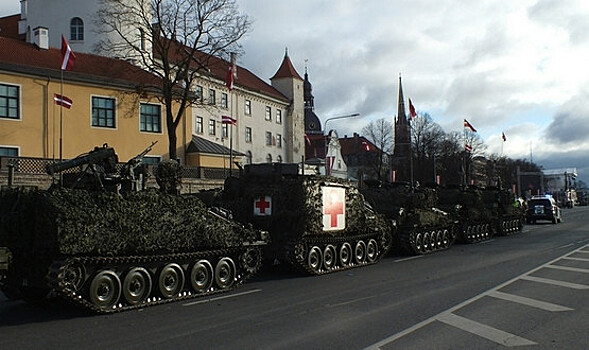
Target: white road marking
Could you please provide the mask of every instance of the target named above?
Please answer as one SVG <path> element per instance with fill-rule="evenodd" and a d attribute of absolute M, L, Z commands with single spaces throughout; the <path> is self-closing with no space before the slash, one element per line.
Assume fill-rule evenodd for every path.
<path fill-rule="evenodd" d="M 586 285 L 568 282 L 557 280 L 543 278 L 531 276 L 524 276 L 520 279 L 531 281 L 559 286 L 575 289 L 589 289 L 589 285 Z"/>
<path fill-rule="evenodd" d="M 537 343 L 501 330 L 479 323 L 457 315 L 450 313 L 438 315 L 437 320 L 465 331 L 485 338 L 496 343 L 509 347 L 519 346 L 536 345 Z"/>
<path fill-rule="evenodd" d="M 206 303 L 231 298 L 245 295 L 255 293 L 262 291 L 262 289 L 255 289 L 251 290 L 238 293 L 220 296 L 218 297 L 201 300 L 196 301 L 183 304 L 183 306 L 192 306 L 194 305 Z"/>
<path fill-rule="evenodd" d="M 572 267 L 556 265 L 548 265 L 547 268 L 562 270 L 576 272 L 585 273 L 589 273 L 589 269 L 585 269 Z"/>
<path fill-rule="evenodd" d="M 572 309 L 567 307 L 538 300 L 497 291 L 492 291 L 488 295 L 495 298 L 518 303 L 529 306 L 552 312 L 570 311 L 574 309 Z"/>
<path fill-rule="evenodd" d="M 390 336 L 380 341 L 365 348 L 365 350 L 376 350 L 405 336 L 421 328 L 426 326 L 435 321 L 437 321 L 439 316 L 443 314 L 451 313 L 488 295 L 492 292 L 497 291 L 506 286 L 511 284 L 516 281 L 536 272 L 543 268 L 548 267 L 552 264 L 563 258 L 579 252 L 583 252 L 583 249 L 589 247 L 589 245 L 584 246 L 537 267 L 523 274 L 505 282 L 487 291 L 473 297 L 439 314 L 422 321 L 404 330 Z"/>
<path fill-rule="evenodd" d="M 405 258 L 403 258 L 392 261 L 396 263 L 398 262 L 402 262 L 416 259 L 421 258 L 424 256 L 422 255 L 418 255 L 414 256 Z"/>
<path fill-rule="evenodd" d="M 584 258 L 568 257 L 564 257 L 563 259 L 567 260 L 580 261 L 589 262 L 589 259 L 588 258 Z"/>

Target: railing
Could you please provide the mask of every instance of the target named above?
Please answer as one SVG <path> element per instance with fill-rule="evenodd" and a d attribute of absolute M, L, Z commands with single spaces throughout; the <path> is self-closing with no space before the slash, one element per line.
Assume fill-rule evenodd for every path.
<path fill-rule="evenodd" d="M 15 174 L 36 175 L 47 175 L 46 168 L 47 165 L 59 162 L 58 160 L 44 158 L 22 157 L 0 156 L 0 173 L 8 173 L 9 166 L 13 166 Z M 215 180 L 224 179 L 229 176 L 229 169 L 217 168 L 200 167 L 182 166 L 181 176 L 184 178 L 207 179 L 211 179 Z M 75 173 L 84 170 L 86 165 L 82 165 L 63 171 L 65 173 Z M 153 174 L 155 169 L 155 165 L 148 165 L 147 170 L 148 174 Z M 118 163 L 116 167 L 117 171 L 126 163 Z M 239 171 L 234 168 L 232 175 L 238 176 Z"/>

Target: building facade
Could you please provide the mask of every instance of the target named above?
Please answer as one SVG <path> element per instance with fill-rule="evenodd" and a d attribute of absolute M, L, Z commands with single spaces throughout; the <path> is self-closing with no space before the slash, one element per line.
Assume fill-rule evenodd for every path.
<path fill-rule="evenodd" d="M 21 15 L 0 17 L 0 35 L 3 49 L 0 53 L 0 100 L 18 104 L 17 119 L 0 115 L 3 133 L 0 137 L 0 144 L 10 148 L 9 153 L 32 157 L 56 157 L 56 134 L 62 133 L 63 146 L 62 157 L 70 158 L 106 142 L 115 147 L 123 161 L 142 145 L 158 139 L 158 143 L 150 155 L 163 159 L 168 158 L 167 146 L 168 142 L 164 113 L 154 76 L 134 66 L 132 59 L 108 58 L 96 51 L 100 29 L 94 18 L 100 2 L 92 0 L 61 0 L 50 3 L 42 0 L 21 0 Z M 289 57 L 286 53 L 279 67 L 269 84 L 245 68 L 235 65 L 235 87 L 230 90 L 225 85 L 226 70 L 231 63 L 217 58 L 212 59 L 209 74 L 198 79 L 191 88 L 201 103 L 188 107 L 176 133 L 178 144 L 177 156 L 186 165 L 225 168 L 235 163 L 288 162 L 300 162 L 304 155 L 304 97 L 303 80 L 296 71 Z M 62 85 L 60 77 L 60 56 L 61 34 L 66 38 L 77 57 L 73 70 L 64 72 Z M 64 95 L 75 101 L 70 110 L 62 111 L 63 128 L 56 128 L 53 120 L 57 108 L 53 105 L 52 94 L 61 92 L 62 86 Z M 159 117 L 148 120 L 159 120 L 158 127 L 141 125 L 142 109 L 145 116 L 158 113 L 158 108 L 151 105 L 159 106 Z M 95 113 L 113 114 L 112 120 L 99 122 L 108 125 L 92 125 Z M 27 52 L 26 58 L 16 56 L 4 49 L 12 46 Z M 128 33 L 133 40 L 140 40 L 141 28 L 129 28 Z M 235 125 L 222 123 L 223 116 L 229 116 L 235 120 Z M 92 104 L 105 102 L 109 106 L 105 112 Z M 154 87 L 153 91 L 144 91 L 147 86 Z M 16 99 L 9 94 L 19 94 Z M 233 162 L 228 158 L 233 153 Z"/>

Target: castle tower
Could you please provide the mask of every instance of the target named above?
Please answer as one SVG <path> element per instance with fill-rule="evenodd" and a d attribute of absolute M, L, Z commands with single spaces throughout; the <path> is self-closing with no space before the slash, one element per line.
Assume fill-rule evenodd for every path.
<path fill-rule="evenodd" d="M 398 108 L 397 117 L 394 124 L 394 133 L 395 137 L 394 148 L 392 159 L 392 168 L 396 173 L 395 181 L 411 181 L 411 128 L 406 115 L 404 101 L 401 78 L 399 75 L 399 85 Z"/>
<path fill-rule="evenodd" d="M 291 104 L 285 119 L 287 156 L 286 162 L 300 162 L 304 155 L 305 151 L 305 143 L 304 136 L 305 128 L 304 117 L 305 113 L 303 80 L 296 71 L 288 55 L 288 51 L 286 48 L 284 58 L 279 68 L 271 79 L 270 77 L 271 85 L 288 98 L 290 99 Z"/>
<path fill-rule="evenodd" d="M 314 97 L 312 93 L 312 85 L 309 80 L 307 69 L 305 66 L 304 85 L 304 97 L 305 109 L 304 113 L 305 117 L 305 133 L 308 135 L 323 134 L 321 123 L 318 117 L 314 111 Z"/>

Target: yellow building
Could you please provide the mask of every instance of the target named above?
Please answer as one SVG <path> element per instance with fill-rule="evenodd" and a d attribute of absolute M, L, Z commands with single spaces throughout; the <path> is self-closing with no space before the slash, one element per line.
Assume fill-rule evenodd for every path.
<path fill-rule="evenodd" d="M 0 92 L 0 155 L 15 155 L 27 157 L 60 158 L 69 159 L 105 143 L 115 148 L 121 161 L 125 161 L 139 152 L 153 141 L 158 141 L 149 156 L 165 157 L 167 150 L 167 139 L 163 106 L 158 101 L 153 89 L 148 88 L 159 83 L 156 77 L 121 60 L 80 53 L 76 55 L 74 71 L 61 71 L 61 52 L 57 49 L 45 49 L 17 40 L 0 37 Z M 67 109 L 53 102 L 55 94 L 62 95 L 72 100 L 71 108 Z M 180 140 L 184 137 L 178 134 Z"/>

